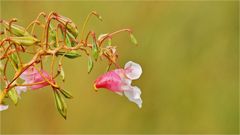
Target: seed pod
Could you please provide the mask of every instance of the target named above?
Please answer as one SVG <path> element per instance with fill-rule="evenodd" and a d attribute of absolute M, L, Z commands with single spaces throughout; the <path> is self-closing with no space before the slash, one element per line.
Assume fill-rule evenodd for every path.
<path fill-rule="evenodd" d="M 29 36 L 30 35 L 26 30 L 26 29 L 21 26 L 15 24 L 11 24 L 11 31 L 10 32 L 16 36 L 20 37 L 21 36 Z M 3 21 L 3 25 L 8 31 L 9 29 L 9 22 L 5 21 Z"/>
<path fill-rule="evenodd" d="M 10 37 L 10 40 L 17 44 L 25 46 L 30 46 L 35 44 L 41 41 L 39 41 L 39 40 L 31 36 L 26 36 L 24 37 Z"/>
<path fill-rule="evenodd" d="M 72 21 L 72 20 L 64 16 L 60 15 L 57 14 L 56 17 L 57 20 L 63 24 L 66 25 L 67 30 L 76 38 L 77 37 L 79 32 L 78 31 L 77 27 Z"/>

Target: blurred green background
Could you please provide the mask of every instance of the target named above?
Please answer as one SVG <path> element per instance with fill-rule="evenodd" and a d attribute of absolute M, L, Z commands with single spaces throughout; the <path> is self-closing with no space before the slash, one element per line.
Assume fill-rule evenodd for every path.
<path fill-rule="evenodd" d="M 98 34 L 111 32 L 123 28 L 132 28 L 140 46 L 132 45 L 127 34 L 121 34 L 115 37 L 113 43 L 118 46 L 119 62 L 123 67 L 127 61 L 131 60 L 141 64 L 143 69 L 143 74 L 140 79 L 133 83 L 142 89 L 143 108 L 139 109 L 134 103 L 129 102 L 126 98 L 105 90 L 94 92 L 92 83 L 98 75 L 104 73 L 106 66 L 106 61 L 98 62 L 89 76 L 87 72 L 87 58 L 83 57 L 73 60 L 64 60 L 65 65 L 66 81 L 63 86 L 73 94 L 75 98 L 68 101 L 68 117 L 65 121 L 58 113 L 55 105 L 51 88 L 47 87 L 41 90 L 24 93 L 20 102 L 16 107 L 12 103 L 8 110 L 1 113 L 1 134 L 34 133 L 76 133 L 149 133 L 206 133 L 227 134 L 239 132 L 239 67 L 238 63 L 239 47 L 239 1 L 162 1 L 148 2 L 141 1 L 137 2 L 125 1 L 63 1 L 59 2 L 43 1 L 34 2 L 28 1 L 1 1 L 1 19 L 18 18 L 18 23 L 26 26 L 42 11 L 46 12 L 55 11 L 72 19 L 81 28 L 83 21 L 89 12 L 95 10 L 102 15 L 104 21 L 100 22 L 93 17 L 86 29 L 93 30 Z"/>

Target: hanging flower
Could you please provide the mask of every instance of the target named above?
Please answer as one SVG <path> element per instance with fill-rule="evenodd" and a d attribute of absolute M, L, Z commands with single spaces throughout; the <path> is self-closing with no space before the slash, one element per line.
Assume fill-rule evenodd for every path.
<path fill-rule="evenodd" d="M 130 61 L 126 63 L 124 69 L 116 69 L 108 72 L 102 75 L 95 80 L 94 85 L 94 86 L 96 90 L 100 88 L 105 88 L 111 91 L 121 95 L 124 93 L 125 96 L 131 101 L 137 104 L 140 109 L 142 106 L 142 100 L 140 96 L 141 94 L 141 90 L 136 86 L 131 86 L 131 84 L 132 80 L 136 80 L 137 79 L 141 76 L 142 72 L 142 69 L 140 65 L 131 61 Z"/>
<path fill-rule="evenodd" d="M 4 105 L 0 104 L 0 111 L 7 110 L 8 109 L 8 105 Z"/>
<path fill-rule="evenodd" d="M 35 90 L 41 88 L 42 88 L 49 85 L 50 84 L 46 81 L 45 80 L 42 76 L 43 76 L 51 82 L 54 83 L 56 82 L 53 80 L 51 80 L 51 76 L 46 72 L 47 71 L 41 70 L 41 75 L 39 72 L 34 66 L 32 66 L 30 67 L 23 72 L 20 76 L 20 78 L 24 80 L 25 82 L 22 84 L 32 84 L 34 83 L 35 85 L 28 86 L 31 90 Z M 19 86 L 17 87 L 15 88 L 20 96 L 21 92 L 26 92 L 27 88 L 27 86 Z"/>

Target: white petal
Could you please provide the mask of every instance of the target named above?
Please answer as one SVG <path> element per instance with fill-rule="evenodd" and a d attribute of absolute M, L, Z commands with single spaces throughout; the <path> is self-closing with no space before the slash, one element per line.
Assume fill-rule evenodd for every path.
<path fill-rule="evenodd" d="M 137 104 L 140 109 L 142 106 L 142 100 L 140 96 L 141 95 L 141 91 L 138 87 L 134 86 L 133 87 L 129 87 L 130 89 L 124 91 L 125 96 L 131 101 Z"/>
<path fill-rule="evenodd" d="M 26 92 L 27 90 L 27 86 L 18 86 L 17 85 L 16 90 L 19 96 L 19 98 L 22 92 Z"/>
<path fill-rule="evenodd" d="M 125 73 L 128 78 L 133 80 L 137 79 L 141 76 L 142 72 L 142 69 L 140 65 L 131 61 L 130 61 L 126 63 L 124 69 L 125 67 Z"/>
<path fill-rule="evenodd" d="M 0 104 L 0 111 L 7 110 L 8 109 L 8 105 L 4 105 Z"/>

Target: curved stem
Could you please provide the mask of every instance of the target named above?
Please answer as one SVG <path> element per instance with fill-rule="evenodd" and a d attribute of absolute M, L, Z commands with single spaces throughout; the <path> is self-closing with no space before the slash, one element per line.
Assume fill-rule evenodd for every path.
<path fill-rule="evenodd" d="M 108 38 L 113 38 L 111 37 L 122 32 L 126 32 L 131 33 L 132 32 L 131 29 L 122 29 L 117 31 L 116 31 L 106 35 L 106 36 L 102 38 L 102 40 L 98 41 L 100 42 L 99 45 L 100 47 L 104 41 Z"/>

